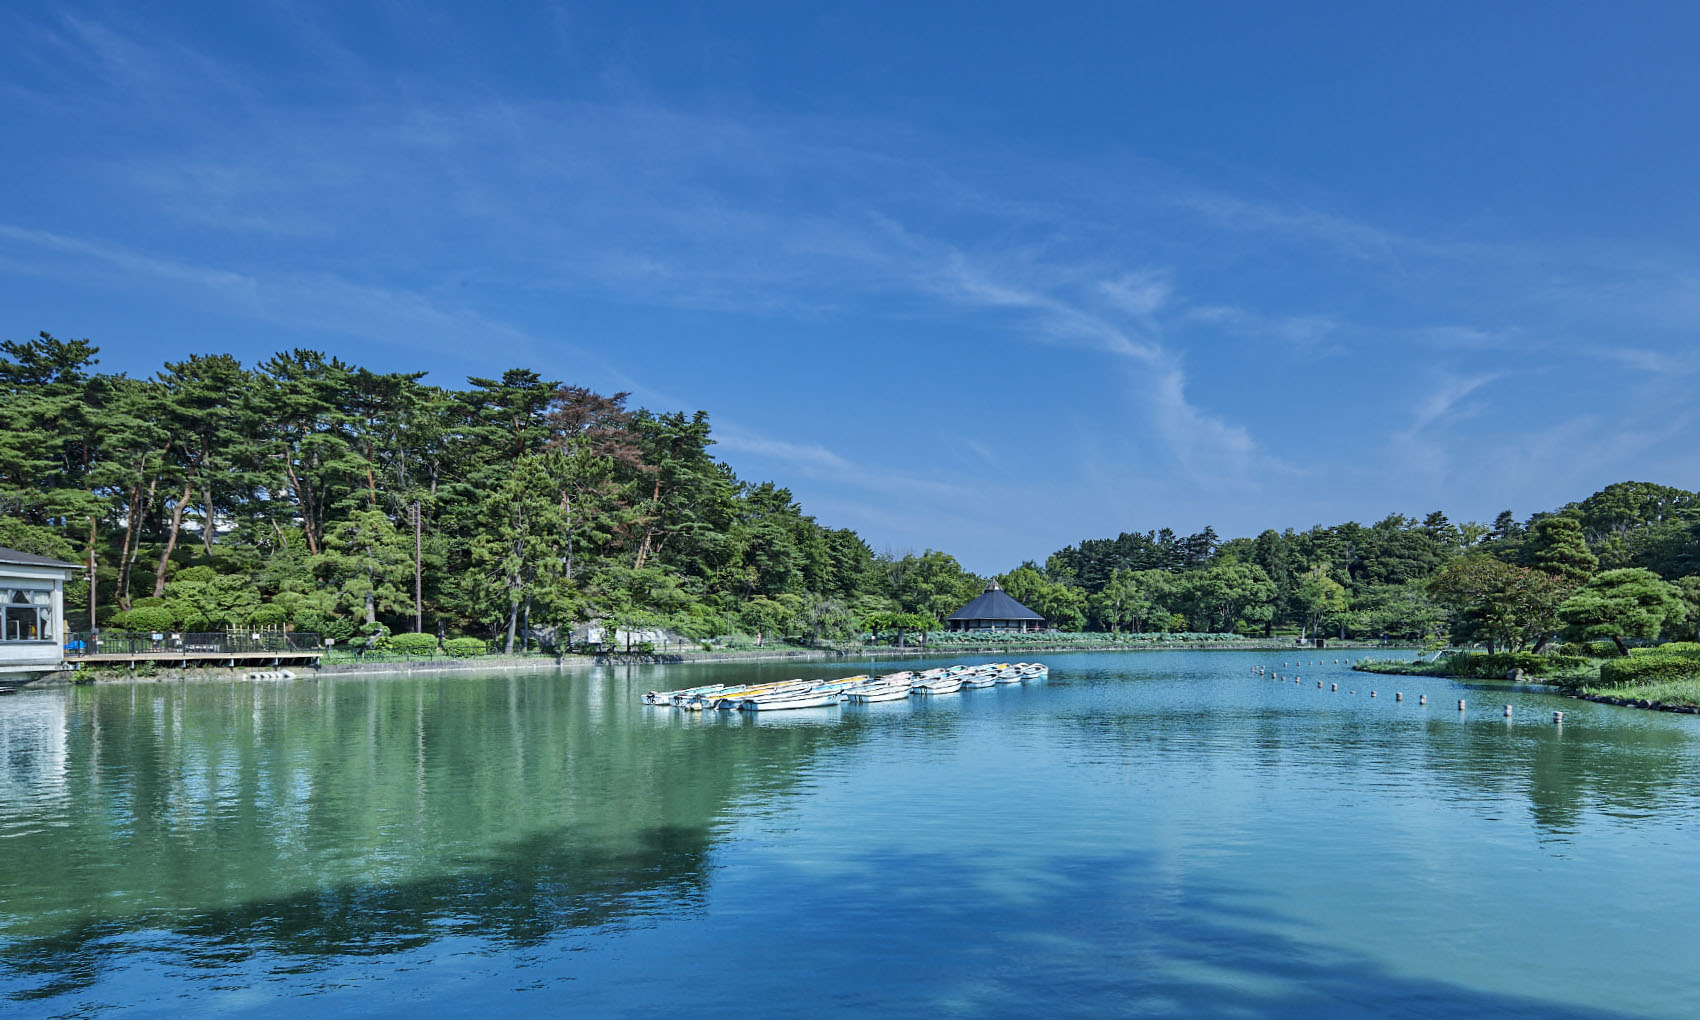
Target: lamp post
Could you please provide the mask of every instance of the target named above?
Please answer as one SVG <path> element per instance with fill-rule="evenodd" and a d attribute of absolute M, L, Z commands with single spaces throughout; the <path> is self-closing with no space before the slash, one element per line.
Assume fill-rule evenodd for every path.
<path fill-rule="evenodd" d="M 410 507 L 410 514 L 415 531 L 415 573 L 416 633 L 423 633 L 422 622 L 422 515 L 420 502 L 416 499 Z"/>

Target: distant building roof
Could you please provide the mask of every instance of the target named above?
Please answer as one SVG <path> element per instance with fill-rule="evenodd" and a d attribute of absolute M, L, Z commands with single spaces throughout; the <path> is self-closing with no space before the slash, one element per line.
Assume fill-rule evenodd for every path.
<path fill-rule="evenodd" d="M 985 592 L 950 616 L 948 620 L 996 620 L 1000 621 L 1017 620 L 1044 620 L 1042 616 L 1021 604 L 1004 592 L 994 579 L 988 583 Z"/>
<path fill-rule="evenodd" d="M 0 547 L 0 564 L 40 567 L 53 567 L 73 570 L 80 569 L 80 565 L 21 551 Z"/>

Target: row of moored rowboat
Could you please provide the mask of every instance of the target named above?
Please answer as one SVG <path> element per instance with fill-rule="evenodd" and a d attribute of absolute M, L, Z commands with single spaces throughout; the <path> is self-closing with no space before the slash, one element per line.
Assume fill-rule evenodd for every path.
<path fill-rule="evenodd" d="M 974 666 L 960 665 L 918 672 L 908 671 L 875 677 L 860 675 L 829 681 L 796 679 L 783 682 L 755 685 L 711 685 L 674 691 L 650 691 L 642 697 L 646 704 L 675 707 L 689 711 L 720 710 L 767 711 L 835 706 L 841 702 L 866 703 L 899 700 L 913 696 L 935 696 L 953 694 L 965 689 L 1047 680 L 1049 668 L 1039 663 L 997 663 Z"/>

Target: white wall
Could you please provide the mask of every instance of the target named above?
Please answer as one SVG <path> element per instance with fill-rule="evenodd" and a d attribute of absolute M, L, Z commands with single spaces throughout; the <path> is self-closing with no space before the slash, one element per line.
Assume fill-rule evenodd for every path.
<path fill-rule="evenodd" d="M 19 643 L 0 641 L 0 674 L 39 673 L 56 669 L 63 664 L 63 646 L 66 639 L 63 591 L 69 572 L 58 568 L 0 565 L 0 587 L 49 588 L 51 592 L 52 635 L 50 641 Z"/>

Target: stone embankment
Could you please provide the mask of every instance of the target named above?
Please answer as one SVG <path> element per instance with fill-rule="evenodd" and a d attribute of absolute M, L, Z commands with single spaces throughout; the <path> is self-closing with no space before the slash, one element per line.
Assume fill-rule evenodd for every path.
<path fill-rule="evenodd" d="M 1574 694 L 1570 696 L 1579 700 L 1624 707 L 1629 707 L 1684 714 L 1700 715 L 1700 706 L 1690 705 L 1671 704 L 1659 701 L 1590 694 Z"/>

